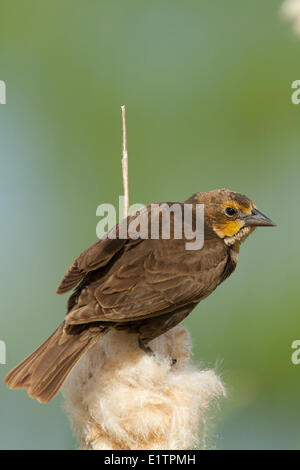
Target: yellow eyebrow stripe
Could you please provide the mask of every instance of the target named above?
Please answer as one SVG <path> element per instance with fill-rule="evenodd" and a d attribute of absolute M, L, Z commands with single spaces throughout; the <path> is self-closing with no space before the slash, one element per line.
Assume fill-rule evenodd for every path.
<path fill-rule="evenodd" d="M 246 213 L 251 214 L 252 210 L 252 207 L 249 207 L 243 206 L 233 201 L 229 201 L 221 206 L 223 208 L 227 207 L 229 206 L 233 208 L 238 209 Z"/>

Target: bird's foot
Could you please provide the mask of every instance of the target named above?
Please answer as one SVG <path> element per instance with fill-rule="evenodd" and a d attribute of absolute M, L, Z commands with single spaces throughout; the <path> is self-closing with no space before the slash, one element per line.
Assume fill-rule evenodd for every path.
<path fill-rule="evenodd" d="M 140 338 L 138 342 L 139 343 L 139 347 L 147 354 L 151 356 L 155 356 L 154 352 L 153 351 L 150 347 L 150 346 L 145 345 L 143 341 Z"/>
<path fill-rule="evenodd" d="M 151 348 L 150 346 L 144 344 L 144 342 L 140 339 L 139 338 L 138 343 L 141 350 L 142 350 L 148 355 L 156 359 L 157 359 L 156 355 L 155 354 Z M 175 365 L 177 363 L 177 359 L 171 358 L 171 367 Z"/>

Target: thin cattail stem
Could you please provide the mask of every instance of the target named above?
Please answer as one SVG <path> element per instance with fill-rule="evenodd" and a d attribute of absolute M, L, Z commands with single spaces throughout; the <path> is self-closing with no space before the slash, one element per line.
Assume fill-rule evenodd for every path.
<path fill-rule="evenodd" d="M 129 193 L 128 170 L 128 161 L 127 142 L 126 119 L 126 110 L 125 105 L 121 106 L 122 122 L 122 134 L 123 138 L 122 145 L 122 168 L 123 184 L 124 204 L 123 215 L 125 219 L 128 216 L 129 208 Z"/>

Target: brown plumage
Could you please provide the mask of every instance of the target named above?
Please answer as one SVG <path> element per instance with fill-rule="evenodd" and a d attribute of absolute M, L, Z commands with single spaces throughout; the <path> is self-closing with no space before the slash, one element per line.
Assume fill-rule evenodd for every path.
<path fill-rule="evenodd" d="M 34 352 L 7 375 L 4 381 L 12 388 L 25 388 L 30 396 L 36 398 L 41 402 L 47 402 L 54 397 L 70 372 L 83 354 L 97 342 L 100 337 L 113 327 L 119 329 L 131 329 L 137 333 L 140 346 L 146 351 L 151 351 L 148 343 L 182 321 L 202 299 L 206 297 L 235 270 L 240 244 L 257 225 L 275 225 L 258 211 L 248 197 L 228 190 L 217 190 L 206 193 L 197 193 L 185 202 L 193 205 L 203 203 L 205 208 L 204 231 L 205 239 L 203 248 L 199 250 L 186 250 L 185 244 L 188 240 L 174 238 L 173 227 L 175 216 L 171 218 L 171 239 L 134 239 L 129 237 L 125 239 L 103 238 L 83 252 L 69 268 L 57 290 L 59 295 L 75 288 L 68 302 L 66 319 L 51 336 Z M 129 221 L 133 220 L 135 216 L 130 216 Z"/>

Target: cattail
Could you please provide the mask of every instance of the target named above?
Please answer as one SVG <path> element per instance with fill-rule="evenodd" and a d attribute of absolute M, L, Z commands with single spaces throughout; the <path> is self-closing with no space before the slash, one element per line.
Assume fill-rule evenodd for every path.
<path fill-rule="evenodd" d="M 199 370 L 190 363 L 191 345 L 189 333 L 183 326 L 179 325 L 150 343 L 155 356 L 146 355 L 137 345 L 137 335 L 123 331 L 111 330 L 90 350 L 81 359 L 72 371 L 62 389 L 65 400 L 65 407 L 69 416 L 73 429 L 81 444 L 81 448 L 87 450 L 99 450 L 168 449 L 177 450 L 184 449 L 205 448 L 205 436 L 207 416 L 211 404 L 219 397 L 225 394 L 223 385 L 213 370 Z M 172 366 L 173 358 L 177 361 Z"/>

